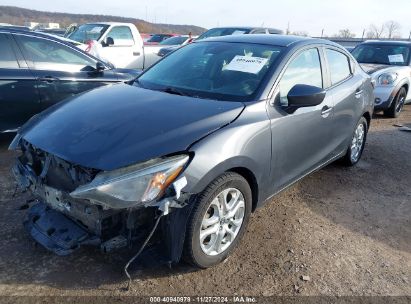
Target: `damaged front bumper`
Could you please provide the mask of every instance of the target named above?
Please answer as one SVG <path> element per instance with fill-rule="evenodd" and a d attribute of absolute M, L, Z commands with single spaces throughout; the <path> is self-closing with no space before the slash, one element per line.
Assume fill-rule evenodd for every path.
<path fill-rule="evenodd" d="M 18 158 L 12 170 L 21 189 L 30 190 L 34 197 L 34 205 L 30 208 L 24 221 L 24 227 L 35 240 L 47 249 L 59 255 L 67 255 L 84 245 L 99 246 L 102 252 L 108 252 L 125 247 L 132 247 L 145 238 L 159 214 L 170 216 L 162 218 L 160 228 L 151 244 L 161 247 L 161 252 L 165 253 L 164 260 L 168 262 L 177 263 L 180 259 L 183 248 L 185 225 L 191 207 L 187 208 L 192 195 L 179 191 L 182 189 L 172 187 L 160 200 L 153 202 L 149 205 L 132 208 L 112 209 L 86 199 L 73 198 L 70 193 L 78 184 L 70 185 L 69 178 L 65 179 L 61 176 L 80 175 L 72 172 L 74 168 L 65 161 L 53 156 L 48 155 L 37 169 L 35 165 L 24 164 L 24 159 Z M 78 179 L 83 183 L 92 180 L 93 176 Z M 54 183 L 50 184 L 46 180 L 54 177 Z M 57 175 L 61 180 L 57 181 Z M 60 186 L 60 190 L 55 186 Z"/>

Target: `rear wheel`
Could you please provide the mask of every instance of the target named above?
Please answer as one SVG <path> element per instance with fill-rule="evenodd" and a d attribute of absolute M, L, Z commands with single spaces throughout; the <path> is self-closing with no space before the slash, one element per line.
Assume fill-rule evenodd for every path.
<path fill-rule="evenodd" d="M 363 116 L 359 121 L 357 125 L 351 140 L 350 145 L 347 150 L 347 152 L 343 159 L 343 163 L 348 166 L 354 166 L 360 159 L 362 155 L 363 150 L 365 146 L 366 138 L 368 130 L 368 124 L 366 119 Z"/>
<path fill-rule="evenodd" d="M 384 115 L 388 117 L 395 118 L 399 116 L 403 108 L 406 99 L 407 93 L 406 88 L 402 87 L 397 94 L 394 100 L 391 105 L 388 109 L 384 111 Z"/>
<path fill-rule="evenodd" d="M 252 196 L 250 187 L 247 181 L 240 175 L 232 172 L 228 172 L 220 176 L 209 185 L 198 198 L 189 219 L 187 230 L 184 253 L 184 259 L 193 265 L 202 268 L 207 268 L 216 265 L 225 259 L 234 249 L 238 244 L 244 233 L 250 216 L 252 204 Z"/>

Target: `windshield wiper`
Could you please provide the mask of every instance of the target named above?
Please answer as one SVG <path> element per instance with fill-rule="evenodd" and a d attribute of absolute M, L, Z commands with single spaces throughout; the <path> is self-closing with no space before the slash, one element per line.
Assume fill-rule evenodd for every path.
<path fill-rule="evenodd" d="M 161 90 L 161 91 L 171 94 L 182 96 L 190 96 L 190 95 L 177 89 L 173 87 L 167 87 Z"/>

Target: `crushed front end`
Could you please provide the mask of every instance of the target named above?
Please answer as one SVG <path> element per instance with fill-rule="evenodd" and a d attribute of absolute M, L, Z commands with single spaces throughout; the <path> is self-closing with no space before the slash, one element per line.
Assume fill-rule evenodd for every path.
<path fill-rule="evenodd" d="M 169 262 L 178 262 L 181 255 L 184 238 L 184 225 L 190 208 L 182 208 L 189 204 L 190 195 L 181 192 L 182 179 L 177 177 L 187 163 L 187 156 L 178 156 L 170 160 L 156 160 L 143 164 L 110 172 L 85 167 L 71 163 L 35 147 L 24 139 L 20 139 L 17 147 L 20 153 L 12 170 L 21 189 L 30 191 L 33 195 L 33 203 L 24 222 L 25 228 L 38 243 L 59 255 L 66 255 L 83 245 L 99 246 L 103 252 L 109 252 L 122 247 L 131 247 L 140 242 L 146 237 L 160 213 L 169 216 L 162 218 L 162 223 L 152 242 L 162 247 L 162 252 L 166 253 L 165 259 Z M 136 195 L 144 196 L 144 201 Z"/>

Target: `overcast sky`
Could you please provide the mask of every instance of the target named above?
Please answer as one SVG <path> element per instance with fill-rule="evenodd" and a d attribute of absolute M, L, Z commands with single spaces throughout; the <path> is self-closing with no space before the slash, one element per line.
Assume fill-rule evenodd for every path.
<path fill-rule="evenodd" d="M 164 0 L 75 0 L 61 1 L 39 0 L 0 0 L 0 5 L 10 5 L 39 10 L 74 13 L 107 14 L 144 19 L 151 22 L 181 24 L 191 24 L 209 28 L 219 26 L 244 25 L 259 26 L 263 25 L 278 28 L 285 30 L 289 22 L 291 31 L 306 31 L 313 36 L 319 36 L 324 28 L 326 36 L 334 34 L 340 29 L 347 28 L 361 36 L 364 29 L 372 23 L 378 25 L 389 20 L 394 20 L 401 23 L 401 35 L 407 38 L 411 30 L 411 0 L 397 0 L 393 1 L 381 0 L 264 0 Z"/>

